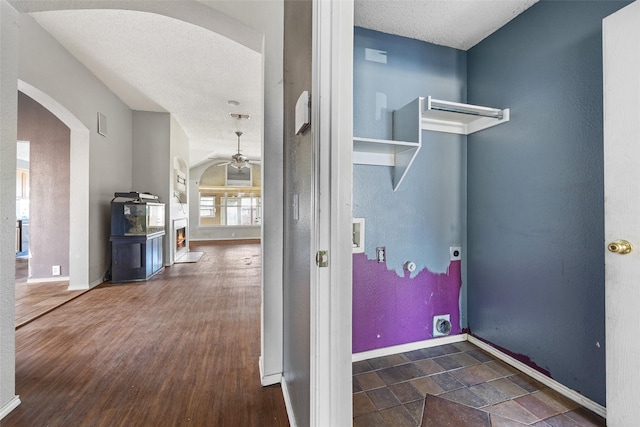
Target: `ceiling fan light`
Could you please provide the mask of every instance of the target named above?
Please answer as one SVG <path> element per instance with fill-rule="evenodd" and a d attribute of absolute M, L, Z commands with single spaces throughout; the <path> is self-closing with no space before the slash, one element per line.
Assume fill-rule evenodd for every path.
<path fill-rule="evenodd" d="M 239 170 L 244 168 L 247 167 L 247 162 L 240 162 L 232 161 L 234 162 L 230 162 L 229 165 L 230 166 Z"/>
<path fill-rule="evenodd" d="M 247 156 L 241 154 L 241 153 L 237 153 L 231 156 L 234 162 L 239 163 L 247 163 L 249 160 Z"/>
<path fill-rule="evenodd" d="M 249 158 L 240 152 L 240 138 L 243 132 L 239 131 L 234 132 L 236 133 L 238 140 L 238 152 L 231 156 L 232 161 L 228 163 L 230 166 L 240 170 L 246 167 L 252 167 L 249 163 Z"/>

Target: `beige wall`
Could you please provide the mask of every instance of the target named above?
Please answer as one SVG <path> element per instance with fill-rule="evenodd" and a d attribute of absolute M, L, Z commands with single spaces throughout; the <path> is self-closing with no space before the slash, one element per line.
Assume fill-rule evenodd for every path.
<path fill-rule="evenodd" d="M 49 111 L 26 95 L 18 93 L 18 140 L 30 141 L 30 168 L 29 173 L 30 183 L 29 248 L 30 254 L 29 263 L 30 279 L 52 278 L 52 265 L 61 266 L 60 276 L 69 276 L 69 239 L 70 221 L 69 208 L 70 186 L 70 129 Z"/>

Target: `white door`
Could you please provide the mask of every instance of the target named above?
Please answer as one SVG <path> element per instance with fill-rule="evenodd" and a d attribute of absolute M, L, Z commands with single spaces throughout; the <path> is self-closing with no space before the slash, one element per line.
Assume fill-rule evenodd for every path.
<path fill-rule="evenodd" d="M 607 247 L 605 258 L 606 284 L 606 386 L 607 426 L 612 427 L 625 427 L 638 425 L 638 413 L 640 401 L 640 187 L 640 2 L 635 2 L 603 20 L 604 76 L 604 153 L 605 175 L 605 243 Z M 621 238 L 633 244 L 633 250 L 625 255 L 623 245 L 613 243 Z"/>

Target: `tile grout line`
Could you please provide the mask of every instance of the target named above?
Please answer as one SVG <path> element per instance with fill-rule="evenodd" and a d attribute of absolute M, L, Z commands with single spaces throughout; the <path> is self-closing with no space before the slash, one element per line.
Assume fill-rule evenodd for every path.
<path fill-rule="evenodd" d="M 373 402 L 374 412 L 391 408 L 380 409 L 370 398 L 369 392 L 376 390 L 387 389 L 399 403 L 396 407 L 403 407 L 415 421 L 413 416 L 405 406 L 420 401 L 424 402 L 425 397 L 430 395 L 483 412 L 489 417 L 495 416 L 526 424 L 538 423 L 554 417 L 566 414 L 581 407 L 577 404 L 573 407 L 565 406 L 560 410 L 553 409 L 545 402 L 539 399 L 535 394 L 549 391 L 562 396 L 534 378 L 528 377 L 515 368 L 487 353 L 476 346 L 459 348 L 454 345 L 457 351 L 451 351 L 440 354 L 434 354 L 434 350 L 421 354 L 422 358 L 417 358 L 413 360 L 404 353 L 355 362 L 354 365 L 365 363 L 365 367 L 358 368 L 358 373 L 354 373 L 354 382 L 360 390 L 354 390 L 354 395 L 363 393 Z M 443 391 L 437 394 L 425 393 L 423 397 L 419 399 L 402 402 L 401 397 L 395 394 L 392 387 L 401 384 L 407 384 L 414 389 L 413 381 L 424 378 L 430 378 L 444 374 L 450 375 L 459 386 L 454 385 L 450 390 L 440 387 Z M 416 364 L 424 360 L 430 360 L 444 370 L 428 373 L 422 370 L 423 376 L 409 378 L 400 375 L 401 380 L 395 382 L 392 376 L 386 381 L 379 376 L 377 372 L 386 371 L 411 364 L 420 369 Z M 542 408 L 550 409 L 554 412 L 547 416 L 537 415 L 515 399 L 531 396 L 538 401 Z M 501 396 L 500 400 L 492 401 L 474 392 L 471 388 L 482 385 L 490 387 Z M 476 377 L 466 381 L 453 373 L 474 367 L 478 367 L 474 371 L 485 370 L 487 377 Z M 512 395 L 508 395 L 493 387 L 491 383 L 507 379 L 511 385 L 522 391 Z M 461 365 L 453 367 L 449 361 L 449 369 L 438 363 L 438 358 L 442 362 L 447 361 L 455 355 L 467 355 L 478 362 L 465 365 L 454 359 L 454 364 Z M 375 374 L 379 381 L 371 388 L 362 387 L 357 377 L 371 373 Z M 490 411 L 489 408 L 495 408 L 500 405 L 519 412 L 520 418 L 512 414 Z M 448 398 L 461 393 L 471 393 L 470 399 L 479 399 L 475 405 L 461 398 L 456 400 Z M 394 364 L 387 361 L 389 357 L 400 358 L 401 363 Z M 362 413 L 358 414 L 354 413 L 354 420 L 368 413 Z M 521 378 L 522 384 L 513 381 L 514 377 Z M 470 352 L 476 352 L 483 360 L 473 356 Z M 412 357 L 418 355 L 417 351 L 411 351 Z M 516 405 L 515 409 L 507 402 L 512 402 Z M 424 394 L 419 390 L 415 389 L 420 394 Z M 484 403 L 477 407 L 480 401 Z"/>

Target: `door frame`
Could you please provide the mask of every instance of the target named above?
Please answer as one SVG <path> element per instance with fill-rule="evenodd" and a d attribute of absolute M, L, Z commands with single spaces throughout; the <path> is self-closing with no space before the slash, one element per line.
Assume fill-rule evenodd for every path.
<path fill-rule="evenodd" d="M 311 268 L 310 371 L 310 426 L 325 426 L 352 425 L 352 372 L 351 365 L 352 341 L 351 316 L 352 260 L 350 235 L 352 226 L 351 198 L 352 190 L 352 173 L 353 31 L 353 0 L 313 0 L 311 128 L 314 148 L 313 157 L 313 220 L 310 265 L 316 265 L 315 255 L 317 250 L 329 250 L 328 267 L 322 268 L 316 266 Z"/>

